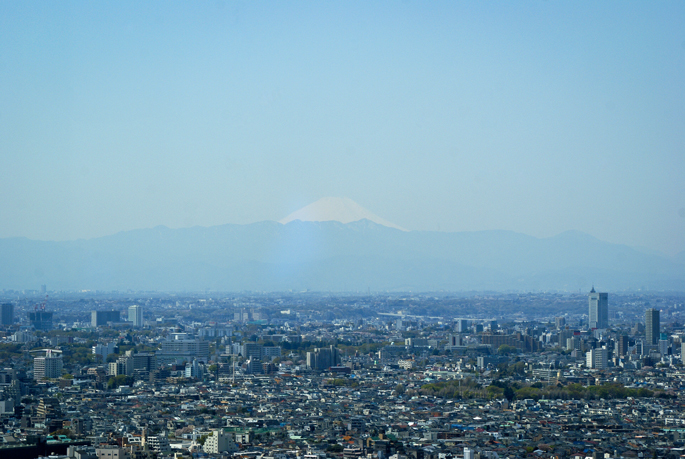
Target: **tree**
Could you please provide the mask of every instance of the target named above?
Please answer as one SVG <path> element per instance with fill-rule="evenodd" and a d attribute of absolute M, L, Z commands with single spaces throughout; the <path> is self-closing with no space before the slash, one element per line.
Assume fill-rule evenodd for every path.
<path fill-rule="evenodd" d="M 64 435 L 69 437 L 73 437 L 71 430 L 67 429 L 60 429 L 50 433 L 50 436 L 55 436 L 55 437 L 59 435 Z"/>
<path fill-rule="evenodd" d="M 517 353 L 517 348 L 509 345 L 503 344 L 497 349 L 497 354 L 500 355 L 507 355 L 515 353 Z"/>
<path fill-rule="evenodd" d="M 119 375 L 109 379 L 107 385 L 108 389 L 113 389 L 123 385 L 131 385 L 134 381 L 132 377 L 125 375 Z"/>

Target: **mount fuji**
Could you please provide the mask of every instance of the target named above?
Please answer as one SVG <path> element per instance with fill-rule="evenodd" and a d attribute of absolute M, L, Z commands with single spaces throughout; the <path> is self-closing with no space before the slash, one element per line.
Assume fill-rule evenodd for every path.
<path fill-rule="evenodd" d="M 406 230 L 372 213 L 355 202 L 348 198 L 325 197 L 292 213 L 278 222 L 282 224 L 286 224 L 296 220 L 306 222 L 317 221 L 315 222 L 336 221 L 345 224 L 365 219 L 380 225 L 404 231 Z"/>
<path fill-rule="evenodd" d="M 171 229 L 164 226 L 128 231 L 93 239 L 57 242 L 12 238 L 0 239 L 0 289 L 34 289 L 43 283 L 56 290 L 81 290 L 234 291 L 281 291 L 306 289 L 320 291 L 529 291 L 533 290 L 588 291 L 593 281 L 607 291 L 638 290 L 660 290 L 685 291 L 685 256 L 668 257 L 602 241 L 583 233 L 571 231 L 547 238 L 538 238 L 510 231 L 440 232 L 430 231 L 405 231 L 346 198 L 324 198 L 293 213 L 280 221 L 265 221 L 243 225 L 229 224 L 217 226 Z"/>

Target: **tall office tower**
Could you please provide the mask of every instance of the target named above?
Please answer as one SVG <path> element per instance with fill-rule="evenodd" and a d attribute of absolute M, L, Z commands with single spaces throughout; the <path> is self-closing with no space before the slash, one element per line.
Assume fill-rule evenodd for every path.
<path fill-rule="evenodd" d="M 461 333 L 465 333 L 468 332 L 469 322 L 468 320 L 464 319 L 458 319 L 457 322 L 457 332 Z"/>
<path fill-rule="evenodd" d="M 601 293 L 595 292 L 594 285 L 589 295 L 589 329 L 603 329 L 608 328 L 608 293 Z"/>
<path fill-rule="evenodd" d="M 646 345 L 657 345 L 660 335 L 660 311 L 656 309 L 651 308 L 646 310 L 645 319 L 646 327 Z"/>
<path fill-rule="evenodd" d="M 10 303 L 5 303 L 7 304 L 2 304 L 1 315 L 1 324 L 7 326 L 14 324 L 14 305 Z"/>
<path fill-rule="evenodd" d="M 617 342 L 618 354 L 621 358 L 622 357 L 626 355 L 628 351 L 629 341 L 629 337 L 626 335 L 622 335 L 618 337 Z"/>
<path fill-rule="evenodd" d="M 133 305 L 128 308 L 128 321 L 131 322 L 133 327 L 143 327 L 143 307 L 139 305 Z"/>

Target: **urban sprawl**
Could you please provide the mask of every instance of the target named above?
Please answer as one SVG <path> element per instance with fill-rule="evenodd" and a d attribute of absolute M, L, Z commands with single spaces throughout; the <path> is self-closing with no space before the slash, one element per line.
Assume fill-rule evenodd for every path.
<path fill-rule="evenodd" d="M 0 444 L 0 458 L 151 459 L 200 457 L 247 459 L 403 459 L 684 457 L 685 453 L 685 372 L 682 361 L 685 345 L 685 295 L 661 293 L 605 293 L 594 290 L 574 293 L 450 293 L 415 294 L 384 293 L 328 294 L 319 292 L 166 294 L 151 292 L 49 292 L 44 286 L 42 291 L 1 291 L 0 408 L 3 432 Z"/>

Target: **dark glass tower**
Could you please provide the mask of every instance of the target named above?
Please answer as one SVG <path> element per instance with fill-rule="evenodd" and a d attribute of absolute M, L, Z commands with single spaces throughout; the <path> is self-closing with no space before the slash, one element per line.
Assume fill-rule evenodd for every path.
<path fill-rule="evenodd" d="M 657 345 L 660 335 L 660 311 L 656 309 L 651 308 L 646 310 L 645 320 L 646 324 L 646 344 L 651 345 Z"/>

